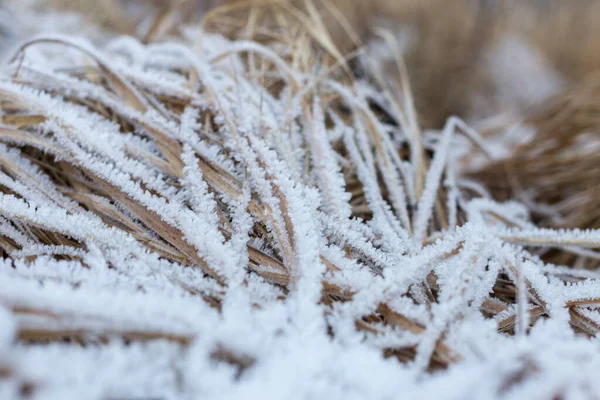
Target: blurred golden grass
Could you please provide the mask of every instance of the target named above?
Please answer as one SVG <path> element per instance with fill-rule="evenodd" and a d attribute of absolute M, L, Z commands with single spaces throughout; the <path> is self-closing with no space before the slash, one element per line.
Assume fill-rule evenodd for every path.
<path fill-rule="evenodd" d="M 541 225 L 556 228 L 600 228 L 600 137 L 600 79 L 596 76 L 590 76 L 579 84 L 567 90 L 528 114 L 523 124 L 529 126 L 535 127 L 537 133 L 532 141 L 516 146 L 508 158 L 487 165 L 473 174 L 475 178 L 482 182 L 500 199 L 507 199 L 521 196 L 542 206 L 530 208 L 535 219 Z M 548 259 L 557 264 L 573 264 L 577 257 L 571 253 L 551 252 Z M 589 259 L 582 266 L 597 268 L 599 260 Z"/>

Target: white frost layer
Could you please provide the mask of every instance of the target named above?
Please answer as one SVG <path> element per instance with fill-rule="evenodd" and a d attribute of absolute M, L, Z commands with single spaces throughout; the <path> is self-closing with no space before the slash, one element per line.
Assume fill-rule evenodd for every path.
<path fill-rule="evenodd" d="M 214 147 L 201 140 L 196 118 L 206 99 L 199 96 L 178 122 L 125 108 L 117 110 L 132 121 L 160 123 L 172 138 L 184 143 L 182 186 L 177 190 L 167 184 L 164 174 L 151 164 L 127 155 L 128 147 L 150 156 L 160 155 L 154 143 L 121 132 L 116 125 L 54 96 L 9 83 L 11 69 L 1 72 L 0 89 L 35 105 L 51 119 L 37 133 L 70 161 L 80 163 L 159 214 L 164 222 L 176 226 L 229 285 L 221 287 L 196 269 L 165 261 L 147 250 L 130 235 L 110 227 L 58 192 L 53 183 L 17 151 L 0 144 L 0 157 L 19 166 L 35 183 L 17 180 L 0 171 L 0 181 L 21 196 L 0 195 L 0 233 L 24 247 L 14 257 L 38 256 L 35 262 L 3 260 L 0 269 L 0 399 L 16 398 L 33 386 L 31 399 L 389 399 L 401 397 L 424 399 L 508 399 L 587 398 L 600 391 L 600 341 L 574 334 L 567 305 L 596 325 L 600 321 L 597 303 L 600 292 L 597 275 L 544 264 L 519 246 L 543 246 L 600 247 L 600 232 L 540 231 L 527 222 L 523 207 L 480 199 L 464 204 L 454 176 L 441 180 L 453 152 L 451 137 L 463 124 L 453 117 L 442 134 L 430 140 L 435 155 L 414 222 L 402 211 L 414 196 L 409 177 L 413 170 L 390 151 L 383 160 L 375 160 L 364 124 L 346 125 L 335 120 L 335 133 L 349 150 L 348 163 L 355 165 L 374 216 L 370 222 L 347 219 L 351 209 L 341 173 L 342 161 L 324 135 L 333 135 L 323 123 L 285 125 L 305 117 L 301 105 L 275 99 L 255 81 L 245 79 L 240 58 L 210 64 L 211 58 L 248 48 L 279 61 L 278 56 L 254 43 L 231 43 L 219 37 L 205 37 L 199 56 L 185 43 L 145 47 L 134 40 L 120 39 L 99 50 L 80 40 L 74 41 L 102 59 L 109 56 L 121 75 L 157 92 L 188 94 L 184 78 L 166 69 L 177 66 L 196 68 L 200 80 L 220 101 L 219 124 L 231 123 L 243 142 L 234 151 L 241 169 Z M 284 290 L 246 272 L 248 233 L 253 221 L 246 211 L 251 192 L 273 208 L 273 225 L 284 224 L 280 203 L 266 177 L 272 175 L 289 202 L 287 213 L 294 225 L 296 251 L 283 257 L 293 268 L 289 295 L 283 300 Z M 236 178 L 246 177 L 238 199 L 229 199 L 232 211 L 232 238 L 226 242 L 217 225 L 216 202 L 196 164 L 199 154 Z M 29 49 L 26 62 L 31 78 L 89 99 L 114 104 L 114 93 L 64 75 L 49 73 L 67 59 Z M 445 206 L 454 211 L 462 203 L 471 222 L 457 229 L 454 225 L 425 247 L 408 232 L 425 235 L 439 185 L 446 185 L 452 194 Z M 493 319 L 480 313 L 500 272 L 522 287 L 530 284 L 536 299 L 520 296 L 518 305 L 493 304 L 506 308 Z M 86 243 L 87 250 L 36 244 L 6 221 L 31 221 Z M 376 311 L 381 302 L 421 327 L 417 331 L 375 324 L 378 335 L 356 330 L 355 321 Z M 84 331 L 90 336 L 86 347 L 75 343 L 27 344 L 17 338 L 38 329 Z M 461 357 L 445 371 L 428 372 L 428 361 L 440 340 Z M 328 306 L 320 302 L 321 281 L 325 276 L 332 283 L 354 291 L 351 299 Z M 354 112 L 370 115 L 364 95 L 323 78 Z M 415 360 L 405 364 L 383 357 L 383 349 L 408 347 L 416 350 Z M 432 271 L 437 275 L 438 299 L 430 305 L 422 283 Z M 220 347 L 251 364 L 244 371 L 214 355 Z M 377 174 L 383 166 L 392 167 L 384 178 L 394 204 L 390 206 L 380 192 Z M 545 305 L 544 315 L 526 332 L 532 300 Z M 287 78 L 309 86 L 312 78 L 279 64 Z M 392 149 L 386 128 L 373 118 L 376 135 L 385 148 Z M 517 336 L 499 332 L 498 325 L 512 318 L 517 321 Z M 200 299 L 201 294 L 223 298 L 221 313 Z M 120 336 L 137 339 L 144 334 L 171 338 L 124 343 Z M 305 173 L 303 146 L 310 145 L 311 173 Z M 324 118 L 322 106 L 317 100 L 307 108 L 315 117 Z M 52 254 L 80 256 L 83 261 L 54 261 Z M 368 267 L 347 256 L 344 246 L 354 249 Z M 342 269 L 328 274 L 320 255 Z M 505 228 L 491 213 L 503 217 L 521 230 Z M 234 147 L 234 133 L 222 128 L 229 146 Z M 289 238 L 281 237 L 276 245 L 290 247 Z M 78 135 L 69 135 L 64 126 L 72 126 Z M 572 277 L 577 283 L 564 283 L 562 276 Z M 108 344 L 94 336 L 102 333 Z"/>

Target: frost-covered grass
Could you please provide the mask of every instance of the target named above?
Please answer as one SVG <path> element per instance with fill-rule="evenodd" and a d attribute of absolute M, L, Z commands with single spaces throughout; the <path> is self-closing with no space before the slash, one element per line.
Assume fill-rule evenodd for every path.
<path fill-rule="evenodd" d="M 0 193 L 0 398 L 78 399 L 197 398 L 347 399 L 428 398 L 591 398 L 599 392 L 600 344 L 595 336 L 600 328 L 599 272 L 546 264 L 539 256 L 549 248 L 591 259 L 599 258 L 600 231 L 538 229 L 530 220 L 527 207 L 515 202 L 495 203 L 482 185 L 462 176 L 465 157 L 497 158 L 496 150 L 458 117 L 449 118 L 443 131 L 420 131 L 407 82 L 399 92 L 390 90 L 383 77 L 349 78 L 347 68 L 339 68 L 340 56 L 313 13 L 302 24 L 314 23 L 308 33 L 276 42 L 232 41 L 200 31 L 158 43 L 144 44 L 132 37 L 117 37 L 97 46 L 74 36 L 42 35 L 23 42 L 1 69 Z"/>

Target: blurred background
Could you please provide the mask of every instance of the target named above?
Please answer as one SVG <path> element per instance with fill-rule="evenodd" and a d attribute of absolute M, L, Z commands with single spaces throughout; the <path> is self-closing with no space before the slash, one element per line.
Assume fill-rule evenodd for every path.
<path fill-rule="evenodd" d="M 303 10 L 313 6 L 318 10 L 335 44 L 344 55 L 359 47 L 376 59 L 388 76 L 395 75 L 391 52 L 381 45 L 379 30 L 384 29 L 395 37 L 406 63 L 422 123 L 428 127 L 440 127 L 449 115 L 459 115 L 473 122 L 503 113 L 519 113 L 525 108 L 539 104 L 568 87 L 584 79 L 600 67 L 600 53 L 597 46 L 600 34 L 600 2 L 592 0 L 563 1 L 559 0 L 451 0 L 310 0 L 82 0 L 3 0 L 1 4 L 0 21 L 3 48 L 13 39 L 42 31 L 56 30 L 100 39 L 105 35 L 133 35 L 147 42 L 161 39 L 168 35 L 176 35 L 183 25 L 199 23 L 209 10 L 224 5 L 219 19 L 209 27 L 224 34 L 240 36 L 240 29 L 246 29 L 252 10 L 260 10 L 252 15 L 255 24 L 267 26 L 276 19 L 268 10 L 274 7 Z"/>

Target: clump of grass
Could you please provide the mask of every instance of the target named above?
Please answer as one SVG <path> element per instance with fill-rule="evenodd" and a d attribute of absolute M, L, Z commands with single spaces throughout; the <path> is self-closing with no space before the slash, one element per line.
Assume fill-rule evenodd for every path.
<path fill-rule="evenodd" d="M 41 36 L 22 43 L 2 73 L 0 147 L 0 250 L 2 274 L 0 301 L 17 321 L 15 337 L 24 345 L 68 341 L 70 347 L 94 344 L 153 342 L 162 339 L 188 356 L 233 366 L 237 380 L 248 370 L 301 350 L 302 339 L 350 353 L 361 346 L 408 364 L 418 372 L 449 368 L 463 360 L 475 360 L 470 346 L 492 347 L 489 337 L 516 341 L 547 320 L 566 333 L 597 334 L 600 320 L 597 276 L 543 263 L 536 248 L 557 249 L 593 258 L 600 243 L 599 231 L 538 229 L 527 217 L 527 208 L 511 202 L 494 203 L 471 178 L 462 176 L 453 149 L 496 160 L 485 139 L 458 117 L 449 117 L 440 131 L 422 131 L 405 67 L 394 38 L 383 34 L 394 58 L 398 81 L 371 67 L 373 62 L 359 52 L 347 53 L 337 43 L 322 15 L 330 15 L 349 36 L 356 35 L 342 13 L 331 4 L 323 11 L 308 0 L 300 6 L 292 2 L 237 3 L 212 11 L 203 22 L 204 29 L 169 37 L 175 27 L 160 15 L 149 34 L 142 38 L 116 38 L 100 49 L 82 40 L 59 36 Z M 529 181 L 519 181 L 549 198 L 552 189 L 529 168 L 531 153 L 541 163 L 558 150 L 524 146 L 511 161 Z M 530 121 L 552 136 L 567 106 Z M 491 163 L 477 178 L 491 188 L 511 180 L 495 172 L 507 170 Z M 522 372 L 524 379 L 552 366 L 532 362 Z M 255 335 L 270 344 L 288 340 L 284 347 L 261 347 L 248 344 Z M 506 389 L 515 384 L 508 373 L 493 381 Z M 7 362 L 0 375 L 13 376 L 13 365 Z M 231 40 L 205 33 L 212 29 L 228 35 Z M 576 141 L 566 134 L 558 137 L 574 146 Z M 363 66 L 363 77 L 356 77 L 356 62 Z M 464 334 L 471 324 L 476 327 L 471 336 Z M 578 170 L 590 174 L 588 162 Z"/>

